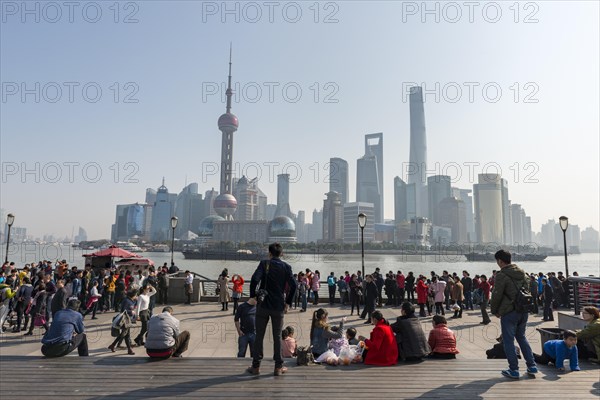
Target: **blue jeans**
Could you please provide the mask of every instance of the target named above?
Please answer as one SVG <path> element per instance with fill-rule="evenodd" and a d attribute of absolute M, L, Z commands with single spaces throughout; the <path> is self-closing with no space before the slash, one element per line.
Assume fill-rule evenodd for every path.
<path fill-rule="evenodd" d="M 302 310 L 306 310 L 307 308 L 307 295 L 305 294 L 307 293 L 299 295 L 301 296 Z"/>
<path fill-rule="evenodd" d="M 252 351 L 256 336 L 255 333 L 249 333 L 247 334 L 242 335 L 244 336 L 239 336 L 238 341 L 238 352 L 237 357 L 243 358 L 245 357 L 247 348 L 250 346 L 250 355 L 253 356 L 253 351 Z"/>
<path fill-rule="evenodd" d="M 464 308 L 468 310 L 469 309 L 473 310 L 474 308 L 472 297 L 472 292 L 470 291 L 465 291 L 464 296 L 465 297 L 464 302 Z"/>
<path fill-rule="evenodd" d="M 511 370 L 518 371 L 518 360 L 514 343 L 515 338 L 516 339 L 520 347 L 523 356 L 526 362 L 527 367 L 535 367 L 536 365 L 531 348 L 526 338 L 525 333 L 528 317 L 528 313 L 519 313 L 513 311 L 501 317 L 501 327 L 504 350 Z"/>

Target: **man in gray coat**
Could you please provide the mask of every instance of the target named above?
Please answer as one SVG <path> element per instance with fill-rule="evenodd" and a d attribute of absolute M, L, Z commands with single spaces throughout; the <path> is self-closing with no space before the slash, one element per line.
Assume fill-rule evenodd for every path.
<path fill-rule="evenodd" d="M 172 316 L 173 311 L 172 307 L 168 306 L 163 308 L 162 313 L 152 316 L 148 322 L 147 338 L 145 344 L 145 346 L 148 356 L 156 358 L 181 357 L 183 352 L 187 350 L 191 334 L 187 331 L 180 332 L 180 324 L 179 320 Z"/>

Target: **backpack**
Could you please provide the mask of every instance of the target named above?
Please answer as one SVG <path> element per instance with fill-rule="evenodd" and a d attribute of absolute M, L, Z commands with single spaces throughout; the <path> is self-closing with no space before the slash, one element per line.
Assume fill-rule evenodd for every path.
<path fill-rule="evenodd" d="M 513 279 L 509 277 L 515 286 L 517 290 L 515 298 L 512 302 L 516 312 L 521 313 L 529 313 L 533 311 L 534 307 L 534 299 L 528 289 L 523 287 L 519 288 L 516 283 Z"/>
<path fill-rule="evenodd" d="M 313 346 L 311 345 L 309 346 L 304 346 L 298 347 L 296 351 L 297 357 L 297 365 L 302 366 L 307 366 L 312 363 L 314 362 L 314 357 L 312 351 Z"/>

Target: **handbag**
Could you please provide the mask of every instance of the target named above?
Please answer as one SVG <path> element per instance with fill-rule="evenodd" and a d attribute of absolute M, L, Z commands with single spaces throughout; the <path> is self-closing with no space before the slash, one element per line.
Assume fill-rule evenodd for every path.
<path fill-rule="evenodd" d="M 46 325 L 46 319 L 45 315 L 41 314 L 39 314 L 34 317 L 34 326 L 37 327 L 41 327 Z"/>

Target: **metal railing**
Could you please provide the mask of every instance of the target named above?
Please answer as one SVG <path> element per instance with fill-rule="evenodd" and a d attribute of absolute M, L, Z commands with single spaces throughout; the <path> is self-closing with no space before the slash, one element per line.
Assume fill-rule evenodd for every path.
<path fill-rule="evenodd" d="M 572 295 L 575 315 L 580 315 L 582 307 L 592 306 L 600 308 L 600 277 L 569 277 L 568 281 L 572 283 Z"/>

